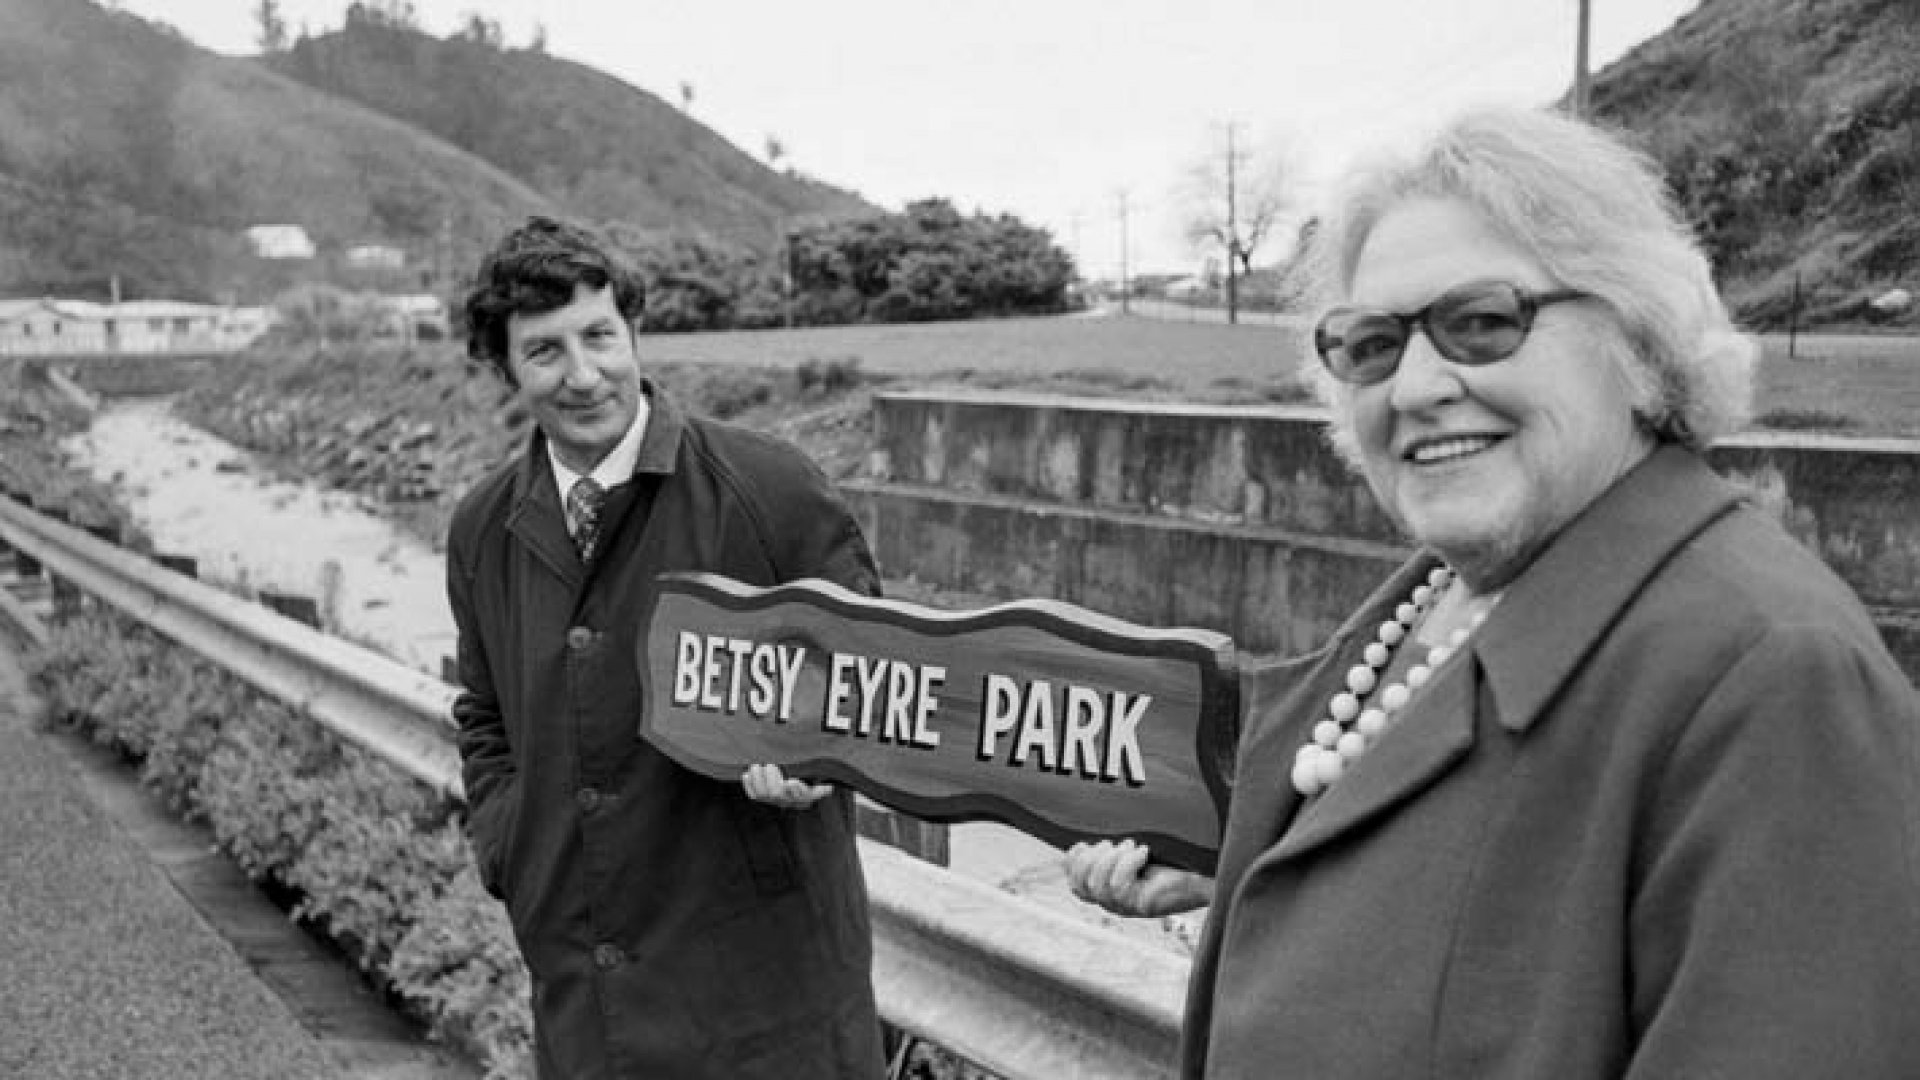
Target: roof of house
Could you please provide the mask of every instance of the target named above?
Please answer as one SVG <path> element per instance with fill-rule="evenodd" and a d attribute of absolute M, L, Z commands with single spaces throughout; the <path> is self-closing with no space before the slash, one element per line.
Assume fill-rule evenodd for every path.
<path fill-rule="evenodd" d="M 10 321 L 35 312 L 45 310 L 73 321 L 102 321 L 110 319 L 184 318 L 221 318 L 229 309 L 220 306 L 177 301 L 157 300 L 130 301 L 117 304 L 105 304 L 92 301 L 40 297 L 34 298 L 0 299 L 0 321 Z"/>
<path fill-rule="evenodd" d="M 11 321 L 40 310 L 51 308 L 55 301 L 45 298 L 0 298 L 0 322 Z"/>

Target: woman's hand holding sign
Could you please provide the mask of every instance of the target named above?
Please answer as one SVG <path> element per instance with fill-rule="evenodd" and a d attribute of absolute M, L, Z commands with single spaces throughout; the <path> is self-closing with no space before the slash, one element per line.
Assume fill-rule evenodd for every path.
<path fill-rule="evenodd" d="M 1150 862 L 1151 850 L 1132 840 L 1104 841 L 1074 844 L 1066 854 L 1066 867 L 1069 884 L 1075 896 L 1123 917 L 1154 918 L 1185 912 L 1211 903 L 1214 885 L 1210 877 Z"/>

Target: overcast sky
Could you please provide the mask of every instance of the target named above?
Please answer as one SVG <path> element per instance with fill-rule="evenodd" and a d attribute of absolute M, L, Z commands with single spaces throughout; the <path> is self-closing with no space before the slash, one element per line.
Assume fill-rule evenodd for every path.
<path fill-rule="evenodd" d="M 1052 231 L 1092 278 L 1117 275 L 1120 257 L 1120 192 L 1126 191 L 1129 269 L 1191 270 L 1200 262 L 1179 236 L 1180 179 L 1203 154 L 1222 155 L 1229 122 L 1244 149 L 1291 144 L 1308 180 L 1306 199 L 1361 148 L 1419 130 L 1469 102 L 1496 100 L 1533 103 L 1555 100 L 1572 82 L 1579 0 L 645 0 L 413 0 L 423 30 L 444 37 L 476 11 L 500 24 L 509 46 L 523 46 L 542 28 L 549 52 L 597 67 L 678 105 L 683 82 L 693 88 L 692 114 L 751 154 L 762 156 L 769 135 L 786 146 L 786 163 L 894 209 L 913 199 L 940 194 L 967 211 L 1008 212 Z M 167 22 L 200 45 L 227 54 L 257 53 L 257 0 L 119 0 L 122 9 Z M 1696 7 L 1699 0 L 1592 0 L 1591 64 L 1595 71 Z M 340 25 L 348 0 L 279 0 L 290 27 L 317 33 Z"/>

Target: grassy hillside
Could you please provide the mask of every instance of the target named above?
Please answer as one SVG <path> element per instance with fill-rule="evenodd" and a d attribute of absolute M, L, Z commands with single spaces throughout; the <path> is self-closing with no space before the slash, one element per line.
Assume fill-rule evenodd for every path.
<path fill-rule="evenodd" d="M 1802 323 L 1920 322 L 1920 313 L 1885 321 L 1867 309 L 1867 301 L 1898 285 L 1920 292 L 1920 3 L 1915 0 L 1706 0 L 1667 33 L 1636 48 L 1596 78 L 1592 96 L 1597 113 L 1638 133 L 1673 176 L 1678 196 L 1703 229 L 1730 298 L 1748 321 L 1761 326 L 1783 326 L 1791 309 L 1796 275 L 1803 292 Z"/>
<path fill-rule="evenodd" d="M 50 293 L 103 297 L 115 277 L 127 296 L 260 301 L 303 277 L 343 279 L 341 252 L 354 244 L 390 244 L 410 254 L 407 283 L 428 289 L 465 270 L 506 226 L 533 212 L 558 212 L 645 229 L 678 228 L 759 246 L 771 243 L 779 224 L 805 214 L 845 215 L 873 209 L 849 192 L 771 170 L 654 97 L 591 69 L 528 50 L 511 51 L 461 38 L 441 41 L 409 29 L 361 19 L 265 61 L 217 56 L 165 27 L 87 0 L 0 0 L 0 295 Z M 321 250 L 320 260 L 297 266 L 254 259 L 243 240 L 247 225 L 302 224 Z"/>
<path fill-rule="evenodd" d="M 64 283 L 97 282 L 116 272 L 130 294 L 207 297 L 230 292 L 242 297 L 273 276 L 247 258 L 240 231 L 253 223 L 300 222 L 322 246 L 387 242 L 421 249 L 431 240 L 466 248 L 525 214 L 553 205 L 533 188 L 462 151 L 350 103 L 326 97 L 250 61 L 219 57 L 145 21 L 80 0 L 0 0 L 0 241 L 0 291 L 52 291 Z"/>
<path fill-rule="evenodd" d="M 509 48 L 464 34 L 441 40 L 362 8 L 335 31 L 301 41 L 267 61 L 275 70 L 325 92 L 416 125 L 529 183 L 572 212 L 597 221 L 620 221 L 642 229 L 690 228 L 749 246 L 770 247 L 783 224 L 800 215 L 848 216 L 874 209 L 851 193 L 769 168 L 659 98 L 602 72 L 528 48 Z"/>

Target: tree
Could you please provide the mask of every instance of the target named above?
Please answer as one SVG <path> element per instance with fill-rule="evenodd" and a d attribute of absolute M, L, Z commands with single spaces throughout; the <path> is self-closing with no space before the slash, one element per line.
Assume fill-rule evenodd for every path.
<path fill-rule="evenodd" d="M 345 9 L 345 24 L 349 27 L 368 25 L 414 30 L 418 29 L 418 16 L 413 0 L 355 0 Z"/>
<path fill-rule="evenodd" d="M 1211 149 L 1199 156 L 1187 172 L 1180 193 L 1184 236 L 1195 249 L 1221 252 L 1227 273 L 1227 302 L 1229 322 L 1237 322 L 1238 282 L 1251 273 L 1253 259 L 1275 228 L 1297 205 L 1300 166 L 1292 143 L 1277 134 L 1255 149 L 1239 145 L 1236 124 L 1225 125 L 1224 151 Z"/>
<path fill-rule="evenodd" d="M 406 29 L 419 29 L 417 10 L 413 0 L 374 0 L 373 9 L 389 26 Z"/>
<path fill-rule="evenodd" d="M 690 112 L 695 96 L 695 91 L 692 83 L 682 80 L 679 85 L 679 89 L 684 112 Z"/>
<path fill-rule="evenodd" d="M 467 41 L 485 47 L 496 49 L 503 49 L 505 37 L 504 31 L 500 23 L 477 12 L 467 12 L 458 36 Z"/>
<path fill-rule="evenodd" d="M 796 321 L 807 324 L 938 319 L 1059 312 L 1068 306 L 1067 289 L 1074 276 L 1072 260 L 1045 231 L 1028 226 L 1012 216 L 962 215 L 948 200 L 935 198 L 910 203 L 901 214 L 881 214 L 800 228 L 789 234 Z"/>
<path fill-rule="evenodd" d="M 768 134 L 765 138 L 765 153 L 770 167 L 777 167 L 779 162 L 786 154 L 786 149 L 782 141 L 776 135 Z"/>
<path fill-rule="evenodd" d="M 538 54 L 544 54 L 547 50 L 547 31 L 543 22 L 536 22 L 533 27 L 531 39 L 528 47 L 529 51 Z"/>
<path fill-rule="evenodd" d="M 288 27 L 277 0 L 261 0 L 254 13 L 259 27 L 258 43 L 263 53 L 276 53 L 284 51 L 288 45 Z"/>

